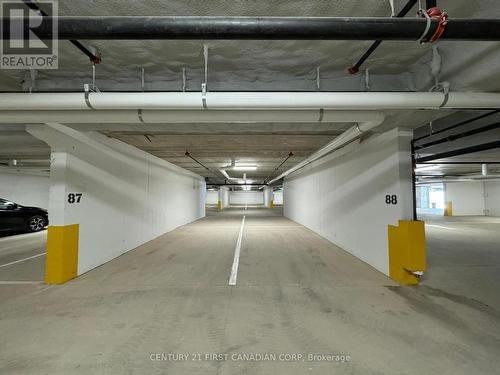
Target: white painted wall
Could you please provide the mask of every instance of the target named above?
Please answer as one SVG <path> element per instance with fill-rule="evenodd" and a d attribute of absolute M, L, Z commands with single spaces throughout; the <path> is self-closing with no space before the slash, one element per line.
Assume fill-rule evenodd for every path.
<path fill-rule="evenodd" d="M 484 183 L 485 199 L 485 204 L 486 212 L 488 216 L 493 216 L 500 217 L 500 181 L 488 181 Z"/>
<path fill-rule="evenodd" d="M 51 166 L 49 216 L 52 225 L 80 224 L 78 267 L 78 275 L 88 271 L 138 246 L 180 226 L 205 216 L 205 200 L 206 188 L 204 179 L 197 175 L 151 155 L 136 148 L 97 133 L 82 133 L 58 124 L 47 126 L 28 126 L 28 132 L 45 141 L 52 147 Z M 68 193 L 82 193 L 81 203 L 68 203 Z"/>
<path fill-rule="evenodd" d="M 229 195 L 230 203 L 231 204 L 239 205 L 246 204 L 256 205 L 260 205 L 264 204 L 264 195 L 262 190 L 257 191 L 231 191 Z"/>
<path fill-rule="evenodd" d="M 452 216 L 478 215 L 485 215 L 485 198 L 484 183 L 481 181 L 469 181 L 465 182 L 449 182 L 445 183 L 445 201 L 452 201 Z"/>
<path fill-rule="evenodd" d="M 411 160 L 410 155 L 410 142 L 412 135 L 410 131 L 394 129 L 388 132 L 371 138 L 359 144 L 355 143 L 311 164 L 300 171 L 285 178 L 284 185 L 284 215 L 289 218 L 309 228 L 350 253 L 371 265 L 383 273 L 388 274 L 388 224 L 397 225 L 399 219 L 412 220 Z M 394 205 L 385 203 L 385 195 L 396 195 L 398 203 Z"/>
<path fill-rule="evenodd" d="M 282 205 L 283 203 L 283 191 L 275 191 L 274 194 L 274 204 L 277 205 Z"/>
<path fill-rule="evenodd" d="M 218 204 L 219 194 L 218 190 L 207 190 L 206 195 L 206 202 L 204 202 L 208 205 L 216 205 Z"/>
<path fill-rule="evenodd" d="M 25 172 L 20 173 L 20 172 L 0 170 L 0 198 L 4 198 L 25 206 L 42 207 L 40 208 L 48 209 L 49 204 L 49 176 L 28 174 Z"/>

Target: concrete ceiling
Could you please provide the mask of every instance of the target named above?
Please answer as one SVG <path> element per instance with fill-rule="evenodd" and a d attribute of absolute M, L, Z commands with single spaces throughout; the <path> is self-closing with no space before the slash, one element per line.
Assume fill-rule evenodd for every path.
<path fill-rule="evenodd" d="M 80 41 L 85 45 L 99 50 L 103 60 L 97 67 L 97 86 L 104 91 L 141 91 L 141 68 L 145 69 L 145 90 L 179 91 L 182 86 L 182 68 L 187 70 L 187 91 L 199 91 L 203 78 L 203 44 L 209 46 L 209 90 L 235 90 L 316 91 L 316 70 L 320 67 L 320 89 L 324 91 L 428 91 L 434 82 L 430 67 L 432 47 L 414 42 L 384 42 L 363 68 L 370 68 L 370 80 L 367 88 L 364 72 L 353 77 L 346 73 L 346 68 L 358 59 L 372 42 L 334 41 Z M 248 172 L 249 178 L 264 179 L 291 152 L 295 153 L 282 168 L 291 167 L 352 124 L 270 124 L 147 124 L 139 126 L 130 124 L 80 124 L 72 126 L 81 130 L 95 130 L 133 145 L 204 176 L 215 178 L 214 170 L 227 164 L 232 159 L 254 161 L 261 167 L 255 172 Z M 59 0 L 59 15 L 174 15 L 211 16 L 390 16 L 389 1 L 340 0 L 246 1 L 149 0 L 140 2 L 132 0 Z M 440 42 L 437 46 L 442 62 L 439 79 L 449 81 L 453 91 L 500 91 L 500 43 Z M 81 91 L 84 83 L 91 82 L 91 65 L 89 59 L 67 41 L 60 41 L 59 70 L 38 72 L 33 82 L 29 71 L 0 71 L 0 91 Z M 48 159 L 50 151 L 47 146 L 25 133 L 23 125 L 0 125 L 0 164 L 9 159 Z M 432 121 L 449 118 L 458 123 L 462 115 L 453 111 L 421 111 L 386 111 L 386 120 L 376 131 L 380 132 L 395 127 L 417 128 Z M 500 18 L 500 6 L 496 0 L 441 0 L 438 4 L 453 17 L 480 18 Z M 212 170 L 208 171 L 184 155 L 186 150 Z M 395 0 L 397 11 L 405 4 L 407 0 Z"/>
<path fill-rule="evenodd" d="M 273 177 L 299 162 L 331 140 L 339 132 L 317 133 L 312 132 L 284 133 L 227 133 L 183 134 L 155 133 L 146 135 L 135 132 L 108 133 L 107 134 L 166 160 L 204 176 L 209 177 L 211 182 L 224 182 L 221 173 L 217 170 L 231 164 L 231 161 L 257 164 L 258 170 L 246 172 L 247 178 L 261 182 L 268 177 Z M 228 171 L 230 177 L 243 177 L 243 172 Z M 185 155 L 186 151 L 210 170 L 208 170 Z M 291 152 L 294 154 L 279 169 L 275 170 Z"/>
<path fill-rule="evenodd" d="M 209 90 L 316 90 L 316 68 L 320 67 L 321 89 L 329 91 L 365 90 L 364 75 L 351 76 L 346 73 L 346 68 L 357 60 L 372 42 L 368 41 L 81 41 L 85 45 L 100 50 L 103 61 L 97 68 L 97 84 L 101 90 L 141 90 L 140 68 L 146 69 L 146 90 L 180 90 L 182 86 L 182 68 L 187 70 L 187 89 L 199 91 L 203 76 L 203 43 L 209 46 Z M 159 1 L 112 0 L 102 1 L 76 0 L 59 0 L 59 15 L 89 15 L 242 16 L 390 16 L 389 0 L 368 1 L 360 0 L 297 0 L 284 2 L 259 0 L 245 1 L 193 1 L 179 0 Z M 372 80 L 370 84 L 372 90 L 415 90 L 428 83 L 420 69 L 430 57 L 430 45 L 422 46 L 415 42 L 384 42 L 363 68 L 370 68 Z M 67 41 L 60 41 L 59 70 L 39 71 L 35 82 L 31 82 L 30 75 L 24 71 L 2 71 L 0 75 L 0 90 L 27 90 L 31 87 L 37 90 L 81 90 L 83 85 L 91 80 L 91 65 L 88 58 Z M 440 0 L 439 5 L 453 17 L 500 17 L 500 8 L 495 0 Z M 458 88 L 480 89 L 478 84 L 489 86 L 488 90 L 499 87 L 476 72 L 472 81 L 451 83 Z M 473 64 L 487 66 L 487 60 L 499 55 L 491 50 L 495 43 L 481 43 L 482 57 L 475 53 Z M 444 42 L 439 45 L 445 59 L 458 48 L 470 48 L 472 43 Z M 450 79 L 456 69 L 468 67 L 471 61 L 454 60 L 448 71 L 445 67 L 442 73 Z M 398 11 L 408 0 L 394 0 Z M 417 13 L 415 8 L 407 17 Z"/>

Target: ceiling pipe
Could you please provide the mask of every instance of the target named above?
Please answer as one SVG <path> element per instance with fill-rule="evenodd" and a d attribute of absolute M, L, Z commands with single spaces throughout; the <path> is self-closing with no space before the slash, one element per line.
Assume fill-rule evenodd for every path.
<path fill-rule="evenodd" d="M 414 142 L 416 143 L 421 140 L 424 139 L 437 135 L 441 133 L 449 131 L 454 129 L 471 123 L 480 120 L 484 118 L 489 117 L 500 112 L 500 110 L 493 110 L 493 111 L 482 114 L 463 121 L 457 124 L 437 130 L 433 131 L 431 126 L 429 133 L 416 138 L 414 138 Z M 418 146 L 417 144 L 415 145 Z"/>
<path fill-rule="evenodd" d="M 67 110 L 89 111 L 96 110 L 141 110 L 144 116 L 148 110 L 201 110 L 205 109 L 222 110 L 364 110 L 417 109 L 461 109 L 500 108 L 500 93 L 452 92 L 445 94 L 441 92 L 208 92 L 204 95 L 200 92 L 151 92 L 117 93 L 90 92 L 85 93 L 0 93 L 0 111 Z M 328 116 L 320 116 L 317 121 L 328 121 Z"/>
<path fill-rule="evenodd" d="M 382 42 L 382 40 L 376 40 L 369 48 L 361 57 L 356 63 L 348 68 L 348 72 L 351 74 L 355 74 L 359 72 L 359 69 L 364 62 L 372 55 Z M 413 7 L 417 2 L 419 0 L 409 0 L 407 3 L 395 17 L 401 18 L 405 16 Z"/>
<path fill-rule="evenodd" d="M 89 58 L 91 62 L 95 64 L 99 64 L 101 61 L 101 56 L 98 54 L 94 54 L 80 42 L 77 40 L 71 39 L 70 42 L 71 43 Z M 39 7 L 34 1 L 30 0 L 23 0 L 23 1 L 27 7 L 35 11 L 40 12 L 41 16 L 48 17 L 48 14 Z"/>
<path fill-rule="evenodd" d="M 328 154 L 345 146 L 359 137 L 364 133 L 373 129 L 382 123 L 384 119 L 384 115 L 382 118 L 372 121 L 360 123 L 350 128 L 317 151 L 299 163 L 268 182 L 268 184 L 271 184 L 302 168 Z"/>
<path fill-rule="evenodd" d="M 436 160 L 448 158 L 458 156 L 462 156 L 468 154 L 495 149 L 500 149 L 500 140 L 490 142 L 476 145 L 475 145 L 453 150 L 422 157 L 417 158 L 415 162 L 420 163 Z"/>
<path fill-rule="evenodd" d="M 236 182 L 238 184 L 247 184 L 246 175 L 246 173 L 243 174 L 243 178 L 238 178 L 229 176 L 225 169 L 222 168 L 218 170 L 220 171 L 220 172 L 227 180 Z"/>
<path fill-rule="evenodd" d="M 271 123 L 331 123 L 360 122 L 367 121 L 379 115 L 379 111 L 360 111 L 312 110 L 291 110 L 210 110 L 206 111 L 198 110 L 101 110 L 97 111 L 81 110 L 47 110 L 25 111 L 20 110 L 0 111 L 0 123 L 12 124 L 17 123 L 37 123 L 58 122 L 68 124 L 90 124 L 94 123 L 103 124 L 141 124 L 146 123 L 150 124 L 185 123 Z"/>
<path fill-rule="evenodd" d="M 87 40 L 126 40 L 183 39 L 198 40 L 202 39 L 291 40 L 417 40 L 434 35 L 438 25 L 438 21 L 431 19 L 429 28 L 426 18 L 356 17 L 178 17 L 150 16 L 59 16 L 52 21 L 58 24 L 58 38 L 62 40 L 80 39 Z M 480 40 L 489 41 L 500 40 L 500 19 L 450 19 L 441 39 L 454 40 Z M 51 22 L 44 22 L 35 30 L 40 39 L 48 39 L 52 37 Z M 3 17 L 2 22 L 4 33 L 8 32 L 10 25 L 8 18 Z M 26 32 L 23 38 L 27 38 Z"/>

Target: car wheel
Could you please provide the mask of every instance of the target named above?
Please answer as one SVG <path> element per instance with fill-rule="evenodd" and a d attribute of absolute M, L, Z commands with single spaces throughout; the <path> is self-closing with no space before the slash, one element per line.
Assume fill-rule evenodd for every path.
<path fill-rule="evenodd" d="M 28 221 L 28 228 L 30 232 L 37 232 L 42 230 L 46 225 L 45 219 L 41 216 L 37 215 L 30 217 Z"/>

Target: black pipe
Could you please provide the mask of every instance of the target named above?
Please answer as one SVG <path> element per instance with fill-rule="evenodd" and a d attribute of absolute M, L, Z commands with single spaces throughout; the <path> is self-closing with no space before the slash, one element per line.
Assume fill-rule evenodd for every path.
<path fill-rule="evenodd" d="M 90 50 L 89 50 L 81 43 L 78 40 L 72 39 L 69 41 L 82 52 L 89 57 L 90 61 L 95 64 L 97 64 L 101 62 L 101 57 L 93 54 Z M 26 6 L 31 9 L 40 12 L 41 16 L 48 17 L 48 14 L 35 3 L 30 0 L 23 0 Z"/>
<path fill-rule="evenodd" d="M 293 152 L 290 152 L 287 156 L 278 166 L 274 168 L 273 172 L 267 177 L 264 179 L 264 183 L 265 182 L 272 177 L 273 173 L 277 171 L 288 159 L 294 155 Z"/>
<path fill-rule="evenodd" d="M 415 142 L 442 133 L 473 122 L 490 116 L 500 112 L 500 110 L 495 110 L 484 114 L 480 115 L 467 120 L 461 122 L 452 126 L 433 132 L 427 135 L 422 136 L 414 139 Z"/>
<path fill-rule="evenodd" d="M 361 66 L 379 46 L 382 42 L 382 40 L 376 40 L 370 47 L 354 65 L 348 68 L 348 71 L 352 74 L 356 74 Z M 405 16 L 417 2 L 419 0 L 409 0 L 407 4 L 403 8 L 395 17 L 401 18 Z"/>
<path fill-rule="evenodd" d="M 412 176 L 412 184 L 413 212 L 413 220 L 416 221 L 418 220 L 417 209 L 417 198 L 416 185 L 417 181 L 416 172 L 416 163 L 415 152 L 414 141 L 412 141 L 411 144 L 411 154 Z"/>
<path fill-rule="evenodd" d="M 210 168 L 209 168 L 196 159 L 192 156 L 191 155 L 187 150 L 185 153 L 185 156 L 189 157 L 191 159 L 206 169 L 206 170 L 211 171 Z"/>
<path fill-rule="evenodd" d="M 426 9 L 430 9 L 436 7 L 437 7 L 437 1 L 435 0 L 426 0 Z"/>
<path fill-rule="evenodd" d="M 493 149 L 500 148 L 500 141 L 496 141 L 477 145 L 471 146 L 460 149 L 449 151 L 415 159 L 418 164 L 419 163 L 451 157 L 464 155 L 466 154 L 489 150 Z"/>
<path fill-rule="evenodd" d="M 426 148 L 430 147 L 444 143 L 451 142 L 463 138 L 493 130 L 500 128 L 500 122 L 493 124 L 479 128 L 470 130 L 457 134 L 450 135 L 444 138 L 416 146 L 419 148 Z"/>
<path fill-rule="evenodd" d="M 100 39 L 130 40 L 167 39 L 233 39 L 316 40 L 418 40 L 426 28 L 427 21 L 423 18 L 349 18 L 249 17 L 144 17 L 120 16 L 112 17 L 94 16 L 90 17 L 74 16 L 62 16 L 52 20 L 58 23 L 58 39 L 84 39 L 89 40 Z M 500 40 L 500 19 L 450 19 L 441 39 L 452 40 L 478 40 L 491 41 Z M 45 22 L 35 30 L 39 38 L 48 38 L 51 34 L 50 23 Z M 434 35 L 439 21 L 432 20 L 428 35 Z M 9 19 L 4 17 L 3 23 L 4 36 L 9 34 Z"/>

